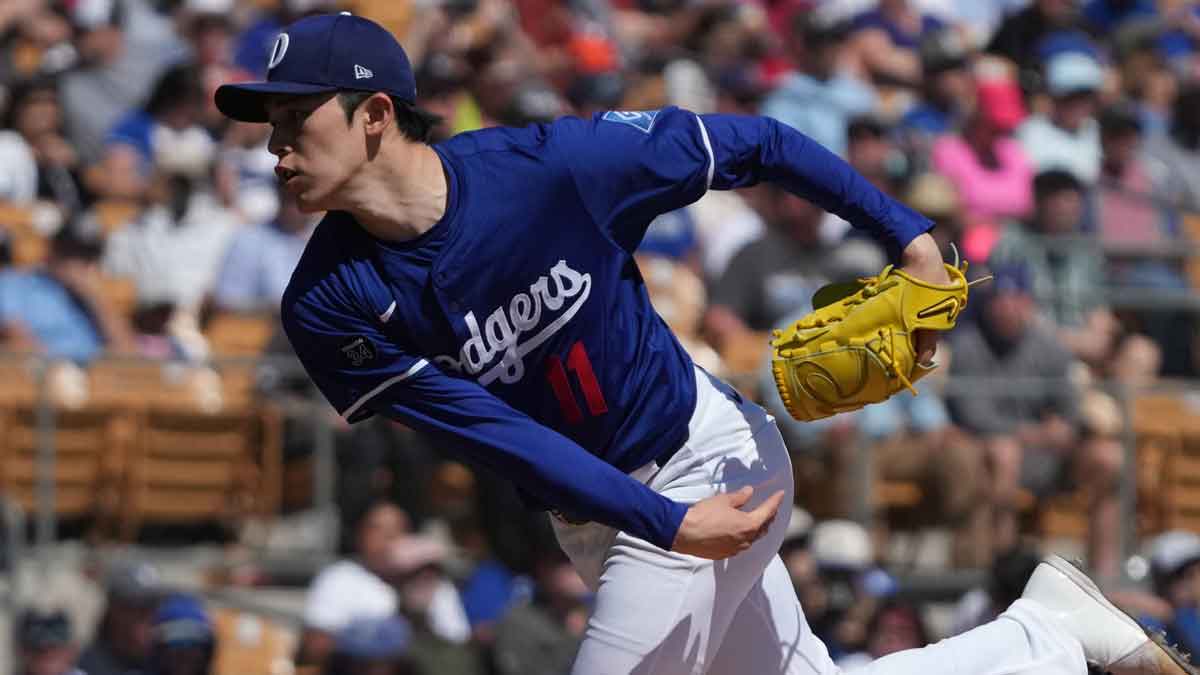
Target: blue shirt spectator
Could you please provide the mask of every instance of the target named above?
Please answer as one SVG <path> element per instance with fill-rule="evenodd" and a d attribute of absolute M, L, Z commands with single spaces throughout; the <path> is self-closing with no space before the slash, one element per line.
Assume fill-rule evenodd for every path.
<path fill-rule="evenodd" d="M 98 293 L 99 270 L 96 261 L 101 252 L 102 241 L 84 236 L 74 225 L 66 225 L 54 239 L 49 260 L 44 268 L 29 270 L 0 270 L 0 336 L 9 347 L 19 349 L 33 348 L 54 359 L 67 359 L 83 365 L 98 357 L 107 345 L 120 348 L 128 335 L 119 324 L 123 318 L 112 314 Z"/>
<path fill-rule="evenodd" d="M 876 94 L 868 84 L 846 73 L 837 72 L 844 46 L 844 31 L 827 24 L 810 14 L 801 14 L 793 27 L 791 53 L 799 69 L 785 77 L 779 87 L 764 100 L 760 114 L 774 118 L 804 133 L 841 156 L 845 156 L 847 141 L 847 127 L 851 119 L 871 112 L 877 103 Z"/>
<path fill-rule="evenodd" d="M 214 292 L 215 301 L 221 309 L 236 311 L 277 311 L 284 291 L 303 252 L 315 222 L 296 208 L 294 200 L 281 193 L 281 208 L 277 217 L 274 221 L 239 230 L 234 236 L 226 253 L 218 274 Z"/>

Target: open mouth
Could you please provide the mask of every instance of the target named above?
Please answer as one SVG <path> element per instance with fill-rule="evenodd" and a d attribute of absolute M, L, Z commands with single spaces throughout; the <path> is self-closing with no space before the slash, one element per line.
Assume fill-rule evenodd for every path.
<path fill-rule="evenodd" d="M 300 174 L 296 171 L 285 167 L 277 166 L 275 169 L 275 173 L 278 179 L 282 183 L 286 183 L 291 179 Z"/>

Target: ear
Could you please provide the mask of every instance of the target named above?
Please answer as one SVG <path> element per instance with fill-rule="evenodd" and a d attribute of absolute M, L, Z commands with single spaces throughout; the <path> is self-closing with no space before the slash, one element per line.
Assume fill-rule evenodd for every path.
<path fill-rule="evenodd" d="M 364 123 L 364 129 L 369 136 L 381 136 L 387 128 L 393 125 L 395 118 L 395 111 L 389 98 L 385 93 L 376 92 L 361 104 L 360 108 Z"/>

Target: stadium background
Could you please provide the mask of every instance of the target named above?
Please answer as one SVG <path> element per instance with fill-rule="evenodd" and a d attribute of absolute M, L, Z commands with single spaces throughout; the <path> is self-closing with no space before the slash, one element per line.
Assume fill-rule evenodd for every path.
<path fill-rule="evenodd" d="M 1200 408 L 1196 238 L 1200 231 L 1200 4 L 1187 0 L 235 0 L 2 0 L 0 10 L 0 489 L 5 534 L 0 551 L 0 672 L 64 675 L 82 653 L 87 672 L 182 673 L 183 654 L 199 645 L 214 674 L 324 673 L 375 658 L 382 673 L 566 673 L 591 601 L 550 538 L 544 515 L 524 511 L 508 486 L 453 459 L 404 427 L 378 419 L 347 428 L 314 391 L 277 328 L 277 301 L 313 224 L 276 191 L 264 126 L 228 123 L 210 103 L 218 83 L 259 78 L 279 27 L 309 12 L 348 10 L 380 21 L 400 38 L 417 70 L 420 105 L 444 117 L 438 137 L 487 126 L 532 124 L 566 114 L 663 108 L 771 115 L 829 146 L 880 187 L 936 221 L 938 242 L 994 277 L 938 353 L 944 376 L 924 380 L 921 393 L 817 424 L 789 425 L 766 375 L 765 331 L 803 313 L 816 286 L 878 271 L 883 254 L 843 222 L 769 186 L 716 194 L 653 222 L 638 257 L 657 308 L 698 361 L 777 412 L 794 458 L 798 500 L 784 556 L 812 625 L 847 666 L 966 629 L 991 617 L 1021 587 L 1038 550 L 1076 554 L 1131 613 L 1164 626 L 1193 653 L 1200 648 Z"/>

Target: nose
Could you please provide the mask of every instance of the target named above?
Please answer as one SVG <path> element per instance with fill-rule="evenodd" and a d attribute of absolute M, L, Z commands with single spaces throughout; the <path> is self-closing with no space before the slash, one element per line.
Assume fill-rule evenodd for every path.
<path fill-rule="evenodd" d="M 270 153 L 275 155 L 280 158 L 284 157 L 290 150 L 290 146 L 283 137 L 278 127 L 273 127 L 271 134 L 268 140 L 267 148 Z"/>

